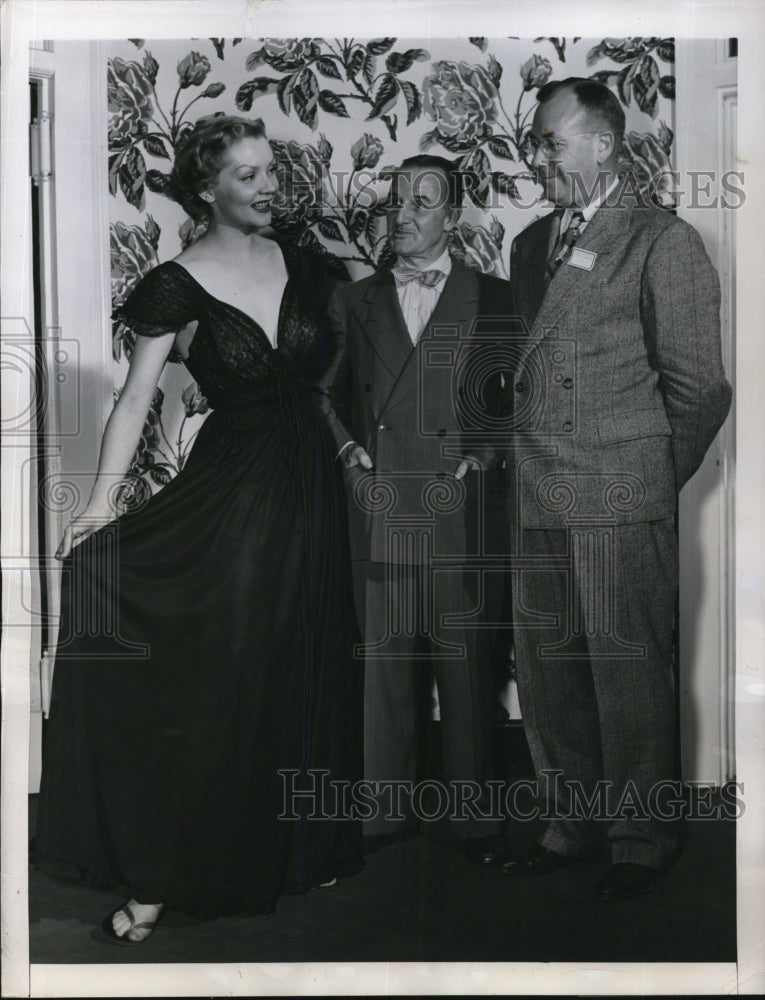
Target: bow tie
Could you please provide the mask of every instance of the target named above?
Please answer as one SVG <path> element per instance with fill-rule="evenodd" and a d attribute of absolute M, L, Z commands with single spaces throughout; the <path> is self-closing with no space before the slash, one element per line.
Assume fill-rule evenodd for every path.
<path fill-rule="evenodd" d="M 421 270 L 403 265 L 397 265 L 391 269 L 396 281 L 400 284 L 407 284 L 415 281 L 424 286 L 432 288 L 436 286 L 440 280 L 446 277 L 445 273 L 438 269 Z"/>

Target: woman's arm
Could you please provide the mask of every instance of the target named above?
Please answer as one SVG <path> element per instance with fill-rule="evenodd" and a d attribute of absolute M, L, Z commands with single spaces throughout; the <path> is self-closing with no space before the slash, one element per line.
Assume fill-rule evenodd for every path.
<path fill-rule="evenodd" d="M 126 384 L 108 420 L 102 440 L 97 474 L 86 510 L 68 525 L 56 555 L 60 559 L 66 558 L 72 548 L 116 516 L 112 500 L 115 485 L 123 480 L 136 450 L 140 437 L 159 378 L 175 337 L 173 331 L 156 337 L 137 336 Z"/>

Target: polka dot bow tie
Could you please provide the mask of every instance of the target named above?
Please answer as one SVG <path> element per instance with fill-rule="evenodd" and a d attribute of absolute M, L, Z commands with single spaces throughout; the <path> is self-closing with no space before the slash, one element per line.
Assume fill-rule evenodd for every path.
<path fill-rule="evenodd" d="M 436 286 L 445 276 L 444 272 L 438 269 L 421 270 L 403 265 L 398 265 L 391 269 L 396 281 L 400 284 L 407 284 L 412 282 L 416 282 L 424 286 L 432 288 Z"/>

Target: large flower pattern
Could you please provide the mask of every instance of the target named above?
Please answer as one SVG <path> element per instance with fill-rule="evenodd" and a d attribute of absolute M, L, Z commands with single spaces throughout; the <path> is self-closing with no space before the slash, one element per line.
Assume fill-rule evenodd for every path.
<path fill-rule="evenodd" d="M 116 58 L 109 61 L 107 75 L 107 87 L 109 139 L 110 149 L 127 145 L 132 139 L 141 137 L 147 133 L 154 114 L 153 93 L 153 86 L 143 67 L 137 62 Z"/>
<path fill-rule="evenodd" d="M 508 278 L 508 273 L 502 258 L 502 243 L 505 229 L 494 215 L 489 227 L 472 225 L 467 222 L 462 222 L 452 230 L 449 249 L 453 256 L 469 267 L 501 278 Z"/>
<path fill-rule="evenodd" d="M 273 201 L 272 209 L 274 229 L 285 231 L 302 229 L 321 219 L 328 201 L 329 189 L 327 173 L 327 162 L 322 155 L 321 148 L 310 144 L 301 144 L 294 140 L 286 142 L 275 140 L 271 141 L 279 182 L 279 190 Z"/>
<path fill-rule="evenodd" d="M 479 140 L 490 134 L 491 125 L 497 118 L 498 91 L 495 83 L 486 69 L 480 65 L 471 65 L 463 60 L 458 63 L 443 60 L 433 64 L 431 75 L 426 77 L 423 86 L 423 105 L 426 116 L 436 123 L 436 138 L 448 151 L 461 152 L 471 148 Z"/>
<path fill-rule="evenodd" d="M 177 63 L 177 83 L 169 116 L 162 108 L 156 92 L 159 62 L 145 49 L 142 63 L 117 57 L 108 60 L 109 160 L 109 187 L 114 196 L 119 188 L 129 203 L 140 210 L 144 210 L 146 188 L 153 192 L 165 193 L 169 176 L 158 169 L 147 169 L 145 153 L 159 160 L 170 160 L 178 144 L 193 126 L 185 116 L 192 105 L 202 98 L 218 98 L 226 91 L 223 83 L 213 83 L 182 107 L 178 107 L 180 95 L 189 88 L 201 86 L 212 69 L 208 57 L 193 50 Z"/>
<path fill-rule="evenodd" d="M 633 173 L 641 190 L 647 193 L 651 200 L 660 207 L 671 209 L 676 208 L 676 181 L 670 158 L 673 133 L 662 120 L 658 133 L 629 131 L 625 136 L 622 151 L 623 165 Z"/>
<path fill-rule="evenodd" d="M 119 221 L 111 225 L 110 240 L 110 264 L 112 287 L 112 304 L 115 309 L 122 305 L 138 281 L 153 267 L 158 263 L 157 253 L 160 230 L 153 218 L 149 215 L 144 226 L 128 225 Z"/>
<path fill-rule="evenodd" d="M 205 229 L 172 209 L 163 209 L 174 153 L 197 119 L 211 113 L 263 116 L 272 143 L 280 186 L 273 208 L 274 230 L 299 234 L 304 243 L 321 242 L 329 252 L 368 269 L 386 266 L 392 257 L 383 222 L 383 196 L 391 166 L 418 149 L 449 157 L 465 171 L 468 208 L 451 236 L 450 251 L 468 266 L 501 277 L 508 277 L 509 240 L 505 234 L 519 231 L 516 209 L 534 189 L 525 144 L 539 91 L 548 81 L 572 75 L 590 76 L 611 86 L 626 109 L 630 122 L 622 150 L 622 167 L 631 170 L 639 188 L 665 209 L 676 205 L 672 164 L 673 134 L 662 118 L 672 121 L 674 43 L 671 38 L 606 38 L 586 43 L 580 38 L 491 39 L 474 37 L 445 45 L 432 41 L 433 51 L 403 45 L 395 38 L 333 39 L 309 38 L 244 39 L 196 39 L 193 44 L 165 43 L 159 62 L 141 38 L 117 44 L 107 66 L 109 188 L 116 200 L 110 235 L 113 308 L 118 309 L 139 279 L 159 261 L 160 217 L 170 256 L 192 243 Z M 162 485 L 179 471 L 207 404 L 188 381 L 167 396 L 156 396 L 131 473 L 147 492 Z M 132 353 L 134 336 L 115 320 L 114 353 L 119 364 Z M 165 435 L 164 424 L 172 420 L 181 427 Z"/>

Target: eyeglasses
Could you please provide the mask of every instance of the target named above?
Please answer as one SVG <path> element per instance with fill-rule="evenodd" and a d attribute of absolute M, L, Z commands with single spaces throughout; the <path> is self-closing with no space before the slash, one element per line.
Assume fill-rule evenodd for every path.
<path fill-rule="evenodd" d="M 561 153 L 565 148 L 568 140 L 575 138 L 598 134 L 595 130 L 587 132 L 555 137 L 551 135 L 545 135 L 540 138 L 529 132 L 522 141 L 521 152 L 525 159 L 531 159 L 540 149 L 546 158 L 552 158 Z"/>

